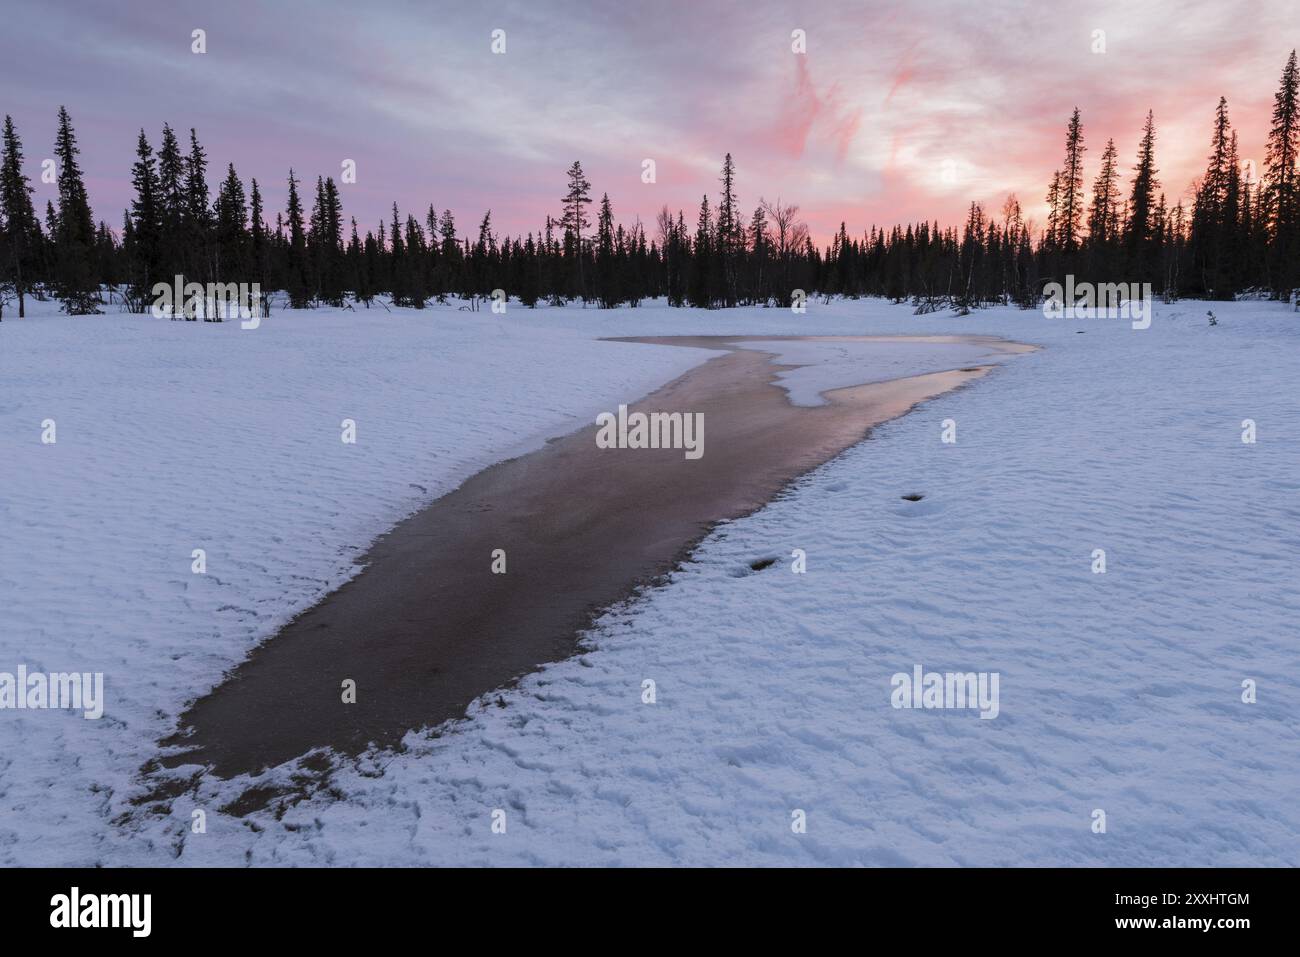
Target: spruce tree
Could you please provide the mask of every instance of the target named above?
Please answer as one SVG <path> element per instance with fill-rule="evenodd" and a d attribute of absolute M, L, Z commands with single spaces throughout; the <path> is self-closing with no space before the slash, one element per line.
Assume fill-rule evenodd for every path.
<path fill-rule="evenodd" d="M 563 202 L 563 215 L 561 224 L 565 232 L 566 255 L 572 254 L 575 258 L 576 295 L 586 298 L 582 267 L 583 253 L 583 230 L 590 225 L 584 207 L 591 204 L 590 191 L 591 185 L 586 179 L 579 161 L 575 160 L 567 172 L 568 186 Z"/>
<path fill-rule="evenodd" d="M 401 229 L 398 206 L 395 201 L 392 205 L 392 218 L 389 233 L 389 245 L 390 249 L 388 286 L 392 303 L 396 305 L 406 305 L 407 295 L 405 285 L 405 266 L 404 262 L 405 250 Z"/>
<path fill-rule="evenodd" d="M 249 239 L 247 226 L 248 208 L 244 190 L 233 164 L 228 164 L 227 176 L 220 185 L 216 203 L 215 256 L 216 278 L 225 282 L 249 282 Z"/>
<path fill-rule="evenodd" d="M 426 213 L 425 226 L 428 238 L 427 263 L 425 270 L 428 291 L 431 296 L 441 302 L 445 302 L 444 272 L 441 268 L 441 244 L 439 238 L 439 220 L 437 211 L 433 203 L 430 203 Z"/>
<path fill-rule="evenodd" d="M 602 308 L 613 308 L 618 302 L 615 290 L 616 281 L 615 242 L 612 208 L 607 193 L 602 196 L 598 218 L 596 258 L 597 274 L 597 295 Z"/>
<path fill-rule="evenodd" d="M 747 293 L 749 302 L 767 304 L 767 263 L 770 253 L 770 238 L 765 210 L 761 204 L 752 213 L 749 229 L 750 267 Z"/>
<path fill-rule="evenodd" d="M 350 223 L 351 228 L 345 256 L 347 282 L 356 302 L 365 304 L 369 308 L 372 297 L 367 279 L 367 266 L 364 248 L 359 236 L 355 217 L 352 217 Z"/>
<path fill-rule="evenodd" d="M 1093 185 L 1093 197 L 1088 219 L 1088 256 L 1091 275 L 1094 281 L 1113 282 L 1118 280 L 1112 273 L 1114 262 L 1114 248 L 1119 227 L 1118 218 L 1118 182 L 1117 153 L 1114 141 L 1110 138 L 1103 152 L 1100 169 Z"/>
<path fill-rule="evenodd" d="M 325 178 L 323 194 L 324 210 L 323 222 L 327 243 L 327 254 L 325 258 L 325 274 L 322 280 L 323 295 L 330 304 L 341 307 L 344 303 L 345 281 L 343 270 L 343 219 L 341 199 L 336 185 L 331 176 Z"/>
<path fill-rule="evenodd" d="M 1086 150 L 1083 141 L 1079 108 L 1075 108 L 1067 130 L 1066 153 L 1059 186 L 1059 244 L 1067 255 L 1075 251 L 1079 244 L 1081 219 L 1083 210 L 1083 164 L 1082 155 Z"/>
<path fill-rule="evenodd" d="M 724 306 L 735 306 L 737 299 L 737 260 L 743 240 L 740 233 L 739 213 L 734 191 L 734 164 L 729 151 L 725 156 L 720 178 L 722 188 L 717 217 L 717 234 L 715 246 L 718 269 L 719 292 Z"/>
<path fill-rule="evenodd" d="M 1045 246 L 1052 248 L 1059 246 L 1060 232 L 1060 192 L 1061 174 L 1059 170 L 1053 172 L 1050 182 L 1046 200 L 1048 211 L 1046 230 L 1043 241 Z"/>
<path fill-rule="evenodd" d="M 0 276 L 7 276 L 17 298 L 19 319 L 25 317 L 25 300 L 37 267 L 41 241 L 39 226 L 31 199 L 33 190 L 23 170 L 23 156 L 21 143 L 10 116 L 6 115 L 4 120 L 2 149 L 0 149 L 0 235 L 3 239 L 4 258 L 0 262 Z"/>
<path fill-rule="evenodd" d="M 427 249 L 424 235 L 419 223 L 413 215 L 408 214 L 405 224 L 405 251 L 401 266 L 403 273 L 402 282 L 407 304 L 418 309 L 424 309 L 427 298 L 427 291 L 423 271 L 427 258 Z"/>
<path fill-rule="evenodd" d="M 160 214 L 160 246 L 163 263 L 162 274 L 168 277 L 185 273 L 185 249 L 184 222 L 186 202 L 184 186 L 185 164 L 176 136 L 168 124 L 164 124 L 159 148 L 157 153 Z"/>
<path fill-rule="evenodd" d="M 250 180 L 250 195 L 249 266 L 249 277 L 251 282 L 261 285 L 266 281 L 266 275 L 268 248 L 262 198 L 256 178 Z"/>
<path fill-rule="evenodd" d="M 55 152 L 58 168 L 58 207 L 57 230 L 55 235 L 56 287 L 64 309 L 68 314 L 79 315 L 99 313 L 98 270 L 94 258 L 96 235 L 93 218 L 77 157 L 80 153 L 68 113 L 64 107 L 60 107 Z"/>
<path fill-rule="evenodd" d="M 302 204 L 297 189 L 298 182 L 291 167 L 289 173 L 286 215 L 289 232 L 286 251 L 285 285 L 290 307 L 298 310 L 310 306 L 311 294 L 308 277 L 308 268 Z"/>
<path fill-rule="evenodd" d="M 1264 183 L 1260 214 L 1270 243 L 1269 262 L 1270 280 L 1275 297 L 1285 298 L 1300 285 L 1300 160 L 1300 72 L 1297 68 L 1297 55 L 1293 48 L 1284 68 L 1275 102 L 1265 156 Z"/>
<path fill-rule="evenodd" d="M 494 266 L 495 239 L 493 235 L 491 223 L 491 211 L 487 210 L 481 222 L 477 240 L 472 249 L 472 258 L 468 268 L 471 278 L 468 290 L 473 297 L 482 297 L 486 299 L 491 293 L 494 287 L 492 277 Z"/>
<path fill-rule="evenodd" d="M 1153 246 L 1161 234 L 1154 222 L 1155 196 L 1160 184 L 1156 177 L 1157 170 L 1154 165 L 1154 141 L 1155 137 L 1153 113 L 1148 111 L 1142 138 L 1140 142 L 1129 201 L 1128 217 L 1124 226 L 1123 249 L 1131 282 L 1149 282 L 1155 280 Z"/>
<path fill-rule="evenodd" d="M 136 158 L 132 168 L 132 183 L 135 191 L 130 213 L 132 260 L 130 269 L 131 281 L 128 302 L 132 311 L 143 312 L 151 296 L 154 282 L 172 282 L 161 272 L 161 214 L 158 178 L 152 149 L 143 129 L 138 134 Z"/>
<path fill-rule="evenodd" d="M 190 129 L 190 151 L 185 160 L 185 196 L 184 225 L 186 258 L 188 274 L 196 281 L 207 282 L 213 280 L 212 245 L 213 216 L 209 205 L 209 189 L 206 181 L 207 163 L 206 153 L 198 142 L 195 128 Z"/>
<path fill-rule="evenodd" d="M 698 308 L 711 308 L 713 304 L 712 291 L 714 258 L 713 253 L 713 230 L 707 194 L 702 199 L 697 221 L 697 227 L 694 244 L 688 298 L 691 305 Z"/>
<path fill-rule="evenodd" d="M 439 224 L 439 235 L 441 242 L 439 265 L 440 276 L 436 285 L 446 294 L 455 294 L 459 289 L 462 260 L 454 216 L 449 209 L 444 209 Z"/>
<path fill-rule="evenodd" d="M 1245 264 L 1242 258 L 1247 246 L 1246 238 L 1243 233 L 1242 210 L 1243 199 L 1238 136 L 1237 131 L 1233 130 L 1230 137 L 1226 165 L 1226 176 L 1220 238 L 1221 248 L 1221 279 L 1225 297 L 1230 298 L 1242 286 Z"/>
<path fill-rule="evenodd" d="M 323 286 L 327 270 L 326 261 L 329 249 L 329 242 L 325 222 L 325 210 L 324 181 L 322 176 L 318 175 L 316 185 L 315 196 L 308 224 L 307 235 L 308 257 L 311 264 L 311 276 L 312 298 L 318 302 L 325 301 Z"/>
<path fill-rule="evenodd" d="M 1192 291 L 1202 295 L 1218 297 L 1230 296 L 1224 258 L 1230 224 L 1227 220 L 1226 210 L 1231 162 L 1230 150 L 1232 134 L 1226 98 L 1221 97 L 1216 109 L 1214 131 L 1207 167 L 1196 195 L 1192 216 L 1190 243 L 1191 249 Z"/>
<path fill-rule="evenodd" d="M 529 308 L 535 308 L 539 298 L 541 286 L 540 281 L 540 270 L 536 245 L 534 241 L 534 234 L 530 231 L 522 248 L 522 267 L 519 272 L 519 279 L 517 285 L 519 299 L 521 304 Z"/>

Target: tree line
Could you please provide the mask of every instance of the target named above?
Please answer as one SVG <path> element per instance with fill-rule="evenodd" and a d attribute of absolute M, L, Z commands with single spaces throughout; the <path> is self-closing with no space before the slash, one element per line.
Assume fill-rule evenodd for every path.
<path fill-rule="evenodd" d="M 1282 69 L 1261 169 L 1243 162 L 1225 98 L 1215 109 L 1207 166 L 1187 201 L 1168 202 L 1158 177 L 1154 115 L 1148 113 L 1126 186 L 1114 139 L 1108 139 L 1086 192 L 1083 123 L 1076 108 L 1067 125 L 1063 163 L 1049 178 L 1046 222 L 1041 229 L 1026 219 L 1014 194 L 993 214 L 974 202 L 960 227 L 921 222 L 850 235 L 844 223 L 826 247 L 815 246 L 795 204 L 762 200 L 747 217 L 739 206 L 733 157 L 724 157 L 716 201 L 704 194 L 691 228 L 681 210 L 660 209 L 649 237 L 643 223 L 618 224 L 607 193 L 597 202 L 579 161 L 569 167 L 559 215 L 521 238 L 497 235 L 487 211 L 474 234 L 460 235 L 451 210 L 402 213 L 394 202 L 390 217 L 361 233 L 355 218 L 345 223 L 338 183 L 318 175 L 313 188 L 289 170 L 286 208 L 270 219 L 256 178 L 247 188 L 231 163 L 211 196 L 208 157 L 193 128 L 185 142 L 165 124 L 156 149 L 141 129 L 131 174 L 134 196 L 117 231 L 94 219 L 78 158 L 80 152 L 69 113 L 60 107 L 54 153 L 58 197 L 37 217 L 18 132 L 6 115 L 0 147 L 0 318 L 8 301 L 23 315 L 27 298 L 56 297 L 70 315 L 102 312 L 106 291 L 131 312 L 148 311 L 156 282 L 245 283 L 282 291 L 289 307 L 370 305 L 379 299 L 414 308 L 455 297 L 476 304 L 501 289 L 527 306 L 581 301 L 609 308 L 662 297 L 672 306 L 789 305 L 800 290 L 807 296 L 877 296 L 914 303 L 918 311 L 1012 303 L 1028 308 L 1041 301 L 1043 285 L 1072 274 L 1079 281 L 1147 283 L 1162 297 L 1230 298 L 1250 291 L 1284 299 L 1300 286 L 1300 122 L 1296 51 Z"/>

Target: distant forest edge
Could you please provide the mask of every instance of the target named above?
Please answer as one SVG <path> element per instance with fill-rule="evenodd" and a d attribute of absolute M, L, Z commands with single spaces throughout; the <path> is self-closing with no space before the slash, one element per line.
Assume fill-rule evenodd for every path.
<path fill-rule="evenodd" d="M 55 297 L 69 314 L 101 313 L 110 299 L 131 312 L 148 312 L 157 282 L 245 283 L 283 292 L 291 308 L 373 302 L 380 294 L 398 305 L 422 308 L 431 300 L 488 298 L 498 288 L 527 306 L 580 300 L 614 308 L 664 296 L 672 306 L 789 305 L 796 289 L 810 296 L 877 296 L 914 303 L 918 311 L 1012 303 L 1028 308 L 1041 301 L 1044 284 L 1073 275 L 1078 282 L 1148 284 L 1160 296 L 1228 299 L 1246 293 L 1286 299 L 1300 286 L 1300 118 L 1297 114 L 1297 58 L 1293 49 L 1280 78 L 1262 170 L 1241 161 L 1225 98 L 1215 110 L 1208 162 L 1189 203 L 1168 204 L 1157 174 L 1155 117 L 1148 113 L 1127 187 L 1123 187 L 1115 140 L 1107 140 L 1085 204 L 1084 135 L 1078 108 L 1069 119 L 1062 167 L 1051 174 L 1044 227 L 1026 221 L 1014 194 L 993 215 L 974 202 L 961 228 L 923 222 L 849 235 L 844 225 L 826 248 L 815 246 L 795 204 L 761 201 L 747 219 L 736 202 L 736 167 L 726 154 L 716 203 L 704 195 L 692 231 L 681 213 L 661 208 L 650 239 L 641 223 L 617 225 L 607 194 L 596 203 L 579 161 L 569 167 L 561 214 L 523 237 L 497 236 L 486 213 L 475 237 L 459 235 L 452 211 L 428 208 L 423 221 L 393 205 L 391 220 L 361 235 L 354 217 L 346 231 L 340 194 L 334 179 L 317 177 L 310 215 L 303 206 L 302 183 L 290 169 L 287 207 L 269 223 L 256 179 L 247 192 L 232 163 L 211 200 L 206 153 L 192 128 L 187 152 L 166 124 L 156 153 L 142 129 L 131 174 L 135 195 L 118 231 L 95 221 L 78 162 L 79 151 L 69 113 L 60 107 L 55 149 L 58 202 L 47 202 L 43 223 L 35 214 L 19 135 L 6 115 L 0 169 L 0 318 L 6 303 L 15 303 L 21 317 L 27 299 Z"/>

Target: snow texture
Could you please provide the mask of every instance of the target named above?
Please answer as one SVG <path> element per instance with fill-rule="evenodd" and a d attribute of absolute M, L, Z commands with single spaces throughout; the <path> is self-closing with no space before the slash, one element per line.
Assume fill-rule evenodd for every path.
<path fill-rule="evenodd" d="M 0 711 L 0 862 L 5 864 L 1294 865 L 1300 857 L 1296 567 L 1300 564 L 1300 317 L 1279 303 L 1213 304 L 1219 325 L 1209 327 L 1204 302 L 1159 305 L 1150 330 L 1109 319 L 1053 319 L 1012 309 L 919 316 L 880 301 L 845 301 L 787 310 L 567 309 L 276 314 L 258 330 L 115 315 L 74 319 L 47 316 L 0 323 L 0 669 L 105 671 L 108 704 L 99 722 L 65 711 Z M 355 573 L 355 559 L 376 535 L 478 470 L 649 392 L 712 354 L 701 350 L 596 341 L 600 336 L 990 333 L 1045 346 L 884 426 L 753 515 L 719 527 L 669 582 L 608 613 L 586 639 L 584 654 L 545 668 L 436 733 L 409 734 L 405 752 L 372 754 L 335 772 L 332 794 L 240 819 L 217 810 L 251 781 L 205 781 L 161 817 L 131 814 L 140 769 L 184 707 L 286 620 Z M 902 710 L 891 707 L 891 676 L 919 664 L 932 671 L 999 672 L 1001 713 L 991 721 L 970 710 Z M 886 376 L 969 364 L 970 353 L 856 350 L 786 379 L 796 402 L 870 369 Z M 207 550 L 207 575 L 190 573 L 194 548 Z M 342 419 L 356 420 L 357 445 L 340 442 Z M 57 444 L 41 444 L 42 420 L 57 421 Z M 207 833 L 190 832 L 193 810 L 206 810 Z M 807 552 L 807 573 L 792 574 L 792 550 Z M 1242 443 L 1243 419 L 1257 423 L 1258 442 Z M 957 443 L 939 440 L 947 418 L 957 421 Z M 1242 702 L 1243 680 L 1257 682 L 1258 702 Z M 644 680 L 655 681 L 657 703 L 641 703 Z M 1093 833 L 1093 810 L 1105 810 L 1107 833 Z M 791 830 L 794 811 L 806 812 L 806 834 Z M 506 833 L 491 830 L 495 809 L 505 811 Z"/>

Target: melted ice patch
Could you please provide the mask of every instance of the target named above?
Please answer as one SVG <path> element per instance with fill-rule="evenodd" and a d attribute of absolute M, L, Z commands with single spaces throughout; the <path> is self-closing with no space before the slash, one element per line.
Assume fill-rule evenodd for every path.
<path fill-rule="evenodd" d="M 980 343 L 936 342 L 922 339 L 902 340 L 809 339 L 746 341 L 736 343 L 743 348 L 775 353 L 774 363 L 799 366 L 778 374 L 777 381 L 786 391 L 792 404 L 799 406 L 815 406 L 827 404 L 821 393 L 836 389 L 1002 361 L 1005 355 Z"/>

